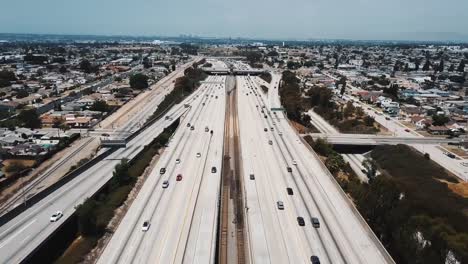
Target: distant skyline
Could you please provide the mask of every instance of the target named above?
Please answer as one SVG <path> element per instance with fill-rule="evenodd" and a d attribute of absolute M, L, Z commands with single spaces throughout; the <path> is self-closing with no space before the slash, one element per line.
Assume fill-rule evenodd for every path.
<path fill-rule="evenodd" d="M 239 0 L 232 2 L 209 0 L 186 1 L 178 0 L 169 1 L 153 0 L 101 0 L 97 1 L 89 0 L 72 1 L 54 0 L 19 0 L 2 2 L 2 16 L 0 16 L 0 32 L 11 33 L 64 34 L 177 36 L 183 34 L 189 34 L 206 37 L 238 37 L 264 39 L 339 39 L 362 40 L 402 40 L 435 41 L 468 41 L 468 1 L 464 0 L 334 0 L 256 0 Z"/>

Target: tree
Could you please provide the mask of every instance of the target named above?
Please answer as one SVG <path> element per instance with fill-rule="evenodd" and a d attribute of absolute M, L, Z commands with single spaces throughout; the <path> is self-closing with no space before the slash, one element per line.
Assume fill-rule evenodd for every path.
<path fill-rule="evenodd" d="M 88 74 L 92 72 L 92 66 L 88 59 L 83 59 L 80 63 L 80 69 L 86 73 L 88 73 Z"/>
<path fill-rule="evenodd" d="M 439 72 L 443 72 L 444 70 L 444 61 L 445 60 L 441 59 L 439 65 L 438 66 L 438 70 Z"/>
<path fill-rule="evenodd" d="M 313 148 L 318 154 L 326 157 L 330 155 L 333 151 L 332 146 L 328 143 L 326 139 L 319 138 L 315 140 L 313 144 Z"/>
<path fill-rule="evenodd" d="M 369 127 L 375 126 L 374 125 L 375 119 L 372 117 L 368 115 L 367 114 L 364 118 L 364 120 L 363 120 L 365 125 Z"/>
<path fill-rule="evenodd" d="M 36 128 L 40 128 L 41 126 L 41 121 L 37 112 L 35 108 L 30 109 L 24 110 L 23 110 L 19 113 L 18 118 L 18 119 L 22 124 L 25 127 L 33 129 Z"/>
<path fill-rule="evenodd" d="M 1 70 L 0 73 L 0 88 L 9 86 L 12 81 L 16 81 L 17 79 L 17 78 L 14 73 L 14 72 L 6 70 Z"/>
<path fill-rule="evenodd" d="M 17 91 L 16 96 L 16 98 L 20 99 L 29 96 L 29 92 L 24 89 Z"/>
<path fill-rule="evenodd" d="M 97 218 L 96 213 L 97 203 L 92 199 L 87 199 L 84 203 L 78 206 L 76 211 L 78 218 L 78 228 L 81 235 L 87 237 L 96 235 L 98 231 L 97 228 Z"/>
<path fill-rule="evenodd" d="M 448 69 L 449 72 L 453 72 L 455 69 L 455 65 L 453 64 L 451 64 Z"/>
<path fill-rule="evenodd" d="M 464 72 L 465 66 L 465 61 L 463 58 L 460 62 L 459 66 L 457 67 L 457 71 L 460 72 Z"/>
<path fill-rule="evenodd" d="M 97 100 L 91 105 L 90 109 L 91 111 L 108 112 L 110 107 L 109 106 L 105 101 L 101 100 Z"/>
<path fill-rule="evenodd" d="M 365 113 L 362 107 L 356 107 L 355 112 L 355 113 L 358 118 L 362 118 L 365 114 Z"/>
<path fill-rule="evenodd" d="M 146 57 L 142 60 L 144 61 L 142 63 L 145 69 L 153 67 L 152 66 L 152 62 L 148 59 L 150 58 Z"/>
<path fill-rule="evenodd" d="M 68 70 L 63 64 L 59 69 L 59 72 L 62 74 L 66 73 Z"/>
<path fill-rule="evenodd" d="M 249 51 L 251 52 L 247 52 L 246 57 L 246 58 L 252 66 L 253 65 L 261 60 L 262 56 L 263 55 L 259 52 L 253 51 Z"/>
<path fill-rule="evenodd" d="M 139 73 L 132 75 L 130 78 L 130 87 L 134 89 L 143 89 L 148 88 L 148 76 L 145 76 L 147 75 L 140 73 Z"/>
<path fill-rule="evenodd" d="M 366 169 L 366 174 L 370 183 L 376 176 L 377 170 L 377 166 L 376 162 L 373 159 L 367 158 L 362 162 L 363 167 Z"/>
<path fill-rule="evenodd" d="M 112 188 L 118 188 L 116 187 L 122 186 L 128 183 L 131 179 L 129 173 L 130 164 L 129 164 L 127 159 L 122 159 L 120 163 L 116 165 L 114 170 L 112 179 L 111 180 L 111 184 Z"/>
<path fill-rule="evenodd" d="M 436 126 L 442 126 L 446 124 L 450 120 L 449 117 L 446 116 L 442 114 L 443 115 L 437 115 L 437 114 L 432 116 L 433 121 L 433 125 Z"/>
<path fill-rule="evenodd" d="M 431 64 L 429 60 L 430 59 L 427 59 L 422 69 L 424 71 L 429 71 L 431 66 Z"/>
<path fill-rule="evenodd" d="M 326 159 L 325 164 L 326 166 L 333 175 L 334 175 L 337 173 L 344 167 L 345 163 L 343 157 L 339 154 L 335 152 L 334 152 Z"/>
<path fill-rule="evenodd" d="M 343 114 L 345 118 L 348 118 L 352 116 L 355 112 L 355 107 L 351 101 L 348 101 L 344 109 Z"/>

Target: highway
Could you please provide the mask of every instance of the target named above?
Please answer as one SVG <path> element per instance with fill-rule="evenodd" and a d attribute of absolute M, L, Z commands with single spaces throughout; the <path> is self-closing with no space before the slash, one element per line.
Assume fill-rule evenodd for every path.
<path fill-rule="evenodd" d="M 131 159 L 149 143 L 162 132 L 164 128 L 170 125 L 172 121 L 162 118 L 143 131 L 143 132 L 128 142 L 127 147 L 119 149 L 103 160 L 61 187 L 56 191 L 17 216 L 7 223 L 0 227 L 0 262 L 5 263 L 18 263 L 26 257 L 60 226 L 64 221 L 74 213 L 76 206 L 82 203 L 86 198 L 91 196 L 112 177 L 112 171 L 119 160 L 124 158 Z M 199 89 L 187 98 L 180 104 L 174 106 L 166 115 L 171 116 L 174 120 L 179 117 L 187 111 L 183 104 L 190 104 L 200 99 L 204 92 L 204 89 Z M 52 223 L 49 221 L 51 214 L 60 209 L 64 215 L 58 222 Z"/>
<path fill-rule="evenodd" d="M 312 255 L 318 256 L 322 263 L 393 263 L 381 244 L 348 200 L 346 196 L 323 165 L 290 125 L 283 113 L 279 111 L 271 111 L 270 102 L 278 102 L 278 89 L 270 88 L 268 94 L 264 94 L 251 77 L 237 77 L 238 83 L 240 135 L 245 194 L 246 220 L 248 228 L 249 254 L 252 263 L 309 263 Z M 311 221 L 311 217 L 317 217 L 320 222 L 320 228 L 313 228 Z M 298 226 L 297 217 L 303 217 L 306 226 Z M 285 210 L 278 210 L 277 201 L 283 202 Z M 294 195 L 288 195 L 286 188 L 291 188 Z M 291 167 L 290 173 L 286 167 Z"/>
<path fill-rule="evenodd" d="M 206 83 L 198 89 L 204 91 L 202 96 L 192 103 L 192 108 L 183 116 L 179 127 L 148 178 L 99 259 L 98 263 L 215 263 L 216 234 L 222 161 L 225 111 L 225 76 L 210 76 Z M 149 221 L 150 227 L 148 231 L 142 231 L 142 225 L 145 221 Z M 162 188 L 162 183 L 167 180 L 170 185 L 166 188 Z M 182 175 L 182 181 L 175 181 L 178 174 Z M 160 168 L 165 168 L 166 172 L 161 175 Z M 214 166 L 216 171 L 211 171 Z"/>

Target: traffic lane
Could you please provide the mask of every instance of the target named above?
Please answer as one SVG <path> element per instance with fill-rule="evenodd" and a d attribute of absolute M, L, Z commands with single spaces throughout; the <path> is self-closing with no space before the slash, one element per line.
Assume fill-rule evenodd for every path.
<path fill-rule="evenodd" d="M 296 237 L 296 238 L 302 238 L 302 241 L 299 242 L 299 246 L 293 248 L 296 249 L 301 249 L 300 252 L 291 251 L 287 254 L 297 257 L 302 255 L 302 261 L 310 259 L 308 256 L 309 252 L 318 252 L 317 243 L 313 242 L 309 239 L 313 236 L 313 240 L 318 241 L 316 235 L 309 232 L 312 232 L 309 227 L 299 227 L 297 224 L 297 217 L 307 215 L 306 210 L 303 203 L 299 202 L 297 206 L 295 203 L 288 204 L 286 201 L 285 203 L 286 208 L 294 208 L 295 210 L 291 212 L 287 209 L 284 211 L 290 212 L 288 218 L 290 225 L 284 225 L 287 226 L 293 226 L 297 229 L 301 229 Z M 266 149 L 274 149 L 275 157 L 269 159 L 271 164 L 276 164 L 280 166 L 274 171 L 279 172 L 285 172 L 288 165 L 291 161 L 290 159 L 285 157 L 281 151 L 282 150 L 277 151 L 278 144 L 275 137 L 270 135 L 271 132 L 275 136 L 276 131 L 272 132 L 269 128 L 267 132 L 262 132 L 262 127 L 260 127 L 259 132 L 267 135 L 274 141 L 273 145 L 267 145 Z M 294 184 L 289 184 L 281 183 L 282 188 L 279 186 L 279 193 L 284 194 L 286 193 L 286 187 L 289 186 L 297 190 Z M 261 116 L 258 123 L 266 127 L 272 127 L 274 126 Z M 294 241 L 294 238 L 288 238 L 288 241 Z M 255 104 L 261 104 L 261 102 L 256 101 Z M 288 232 L 285 234 L 290 234 L 293 232 Z M 285 177 L 284 173 L 280 173 Z M 292 263 L 299 261 L 295 260 Z"/>
<path fill-rule="evenodd" d="M 143 211 L 147 211 L 147 206 L 145 206 L 148 201 L 149 200 L 154 202 L 149 208 L 155 208 L 162 196 L 162 192 L 154 192 L 160 195 L 155 199 L 150 199 L 147 195 L 144 204 L 143 202 L 144 209 L 140 209 L 139 217 L 127 221 L 132 221 L 131 228 L 121 232 L 126 234 L 122 240 L 123 241 L 135 241 L 130 243 L 131 247 L 126 247 L 127 244 L 120 244 L 120 250 L 117 250 L 118 253 L 122 250 L 125 250 L 123 256 L 118 255 L 113 257 L 118 258 L 124 262 L 134 260 L 135 251 L 139 249 L 133 245 L 139 245 L 142 238 L 142 234 L 137 232 L 132 232 L 133 229 L 137 229 L 138 221 L 139 219 L 141 223 L 146 220 L 144 220 L 140 217 Z M 167 167 L 169 163 L 175 163 L 176 156 L 180 155 L 175 153 L 180 150 L 184 144 L 181 145 L 177 144 L 174 149 L 164 153 L 170 153 L 162 158 L 156 167 L 156 171 L 159 172 L 159 169 L 163 167 Z M 184 135 L 186 139 L 190 134 L 191 131 L 184 125 L 181 125 L 179 129 L 175 132 L 174 138 L 181 138 L 180 142 L 185 142 Z M 194 111 L 189 111 L 187 118 L 195 118 L 194 115 L 198 114 L 197 110 L 202 110 L 200 102 L 205 98 L 199 96 L 198 103 L 199 108 L 194 108 Z M 160 176 L 156 185 L 165 180 L 164 176 Z M 163 187 L 157 186 L 153 186 L 152 188 L 157 190 Z M 157 224 L 150 228 L 150 232 L 156 228 L 157 228 Z M 168 175 L 172 172 L 166 172 L 166 175 Z M 117 243 L 121 240 L 113 240 Z M 164 159 L 167 162 L 162 163 Z M 154 212 L 154 209 L 149 212 Z M 174 145 L 173 143 L 169 146 Z M 168 191 L 171 192 L 171 190 Z"/>
<path fill-rule="evenodd" d="M 204 124 L 212 123 L 212 113 L 220 110 L 217 106 L 220 99 L 216 99 L 210 103 L 206 113 L 201 118 L 197 132 L 201 135 L 197 141 L 201 143 L 201 147 L 205 148 L 204 153 L 207 153 L 208 158 L 207 163 L 203 162 L 194 158 L 196 154 L 196 149 L 190 148 L 187 159 L 190 161 L 191 166 L 186 169 L 187 174 L 193 174 L 189 180 L 182 182 L 185 188 L 179 192 L 179 205 L 173 206 L 174 215 L 179 216 L 180 211 L 184 211 L 183 217 L 177 217 L 170 224 L 174 226 L 173 230 L 177 232 L 171 232 L 168 237 L 167 241 L 162 243 L 166 246 L 160 258 L 161 263 L 181 263 L 185 252 L 185 242 L 188 238 L 188 233 L 190 228 L 190 224 L 194 214 L 196 203 L 200 196 L 200 189 L 203 179 L 208 177 L 212 178 L 210 174 L 212 166 L 216 166 L 213 162 L 212 158 L 210 154 L 213 150 L 211 145 L 212 141 L 212 135 L 204 130 Z M 218 164 L 218 171 L 214 174 L 215 178 L 220 173 Z M 171 200 L 171 206 L 174 205 L 174 200 Z"/>
<path fill-rule="evenodd" d="M 180 234 L 180 224 L 175 224 L 173 228 L 167 228 L 166 235 L 158 235 L 159 238 L 163 237 L 163 239 L 158 239 L 158 241 L 151 241 L 156 244 L 150 243 L 154 245 L 150 259 L 156 259 L 161 260 L 164 258 L 168 258 L 168 261 L 172 262 L 172 260 L 175 251 L 174 247 L 176 246 L 174 242 L 163 242 L 167 239 L 171 240 L 171 237 L 168 237 L 169 229 L 171 232 L 175 237 L 179 237 L 176 235 Z M 172 223 L 179 221 L 176 217 L 180 208 L 184 208 L 183 204 L 187 202 L 187 197 L 184 195 L 188 192 L 184 190 L 178 197 L 180 197 L 179 201 L 178 199 L 179 206 L 170 206 L 176 209 L 172 210 L 171 209 L 172 215 L 166 218 L 162 221 L 166 220 Z M 191 182 L 187 182 L 189 180 L 182 184 L 187 184 L 189 188 L 194 185 L 194 178 Z M 205 137 L 209 137 L 208 132 L 201 131 L 202 134 Z M 202 130 L 203 128 L 201 124 L 200 124 L 198 129 Z M 171 205 L 175 203 L 174 199 L 171 199 Z M 207 144 L 202 142 L 202 144 L 206 146 Z M 211 108 L 207 113 L 211 112 Z M 189 170 L 193 172 L 193 169 L 189 169 Z M 196 141 L 201 142 L 200 139 Z M 203 124 L 203 121 L 199 122 Z M 165 215 L 168 216 L 167 212 Z M 180 220 L 185 220 L 181 218 Z M 195 152 L 192 153 L 195 155 Z"/>
<path fill-rule="evenodd" d="M 221 174 L 215 175 L 214 175 L 202 181 L 202 188 L 200 201 L 197 202 L 195 213 L 187 243 L 187 248 L 182 262 L 187 263 L 214 263 L 214 254 L 216 246 L 216 235 L 218 204 L 218 196 L 220 192 L 220 188 Z M 213 140 L 213 145 L 216 149 L 209 153 L 213 153 L 214 164 L 218 164 L 219 172 L 221 173 L 222 155 L 224 122 L 225 114 L 223 110 L 225 110 L 225 88 L 223 84 L 222 93 L 219 98 L 220 107 L 220 111 L 215 112 L 217 116 L 214 127 Z"/>
<path fill-rule="evenodd" d="M 298 228 L 296 220 L 296 212 L 290 213 L 292 207 L 284 197 L 286 190 L 285 184 L 281 183 L 281 166 L 276 166 L 283 161 L 277 160 L 273 156 L 273 146 L 267 144 L 268 138 L 264 135 L 269 135 L 263 129 L 265 125 L 263 116 L 256 113 L 255 105 L 261 104 L 257 101 L 249 104 L 251 113 L 253 123 L 248 125 L 252 141 L 249 145 L 253 146 L 252 152 L 255 153 L 253 158 L 255 167 L 260 167 L 260 169 L 256 169 L 255 180 L 246 179 L 246 183 L 252 182 L 256 186 L 259 196 L 268 198 L 266 200 L 258 202 L 272 207 L 270 212 L 266 212 L 264 219 L 272 219 L 277 222 L 272 224 L 268 233 L 275 233 L 279 226 L 282 235 L 281 239 L 275 238 L 267 238 L 268 241 L 274 245 L 281 241 L 284 249 L 284 253 L 277 250 L 271 250 L 270 258 L 275 261 L 279 261 L 279 263 L 299 263 L 308 259 L 305 252 L 309 250 L 303 250 L 303 245 L 308 243 L 299 242 L 300 236 L 297 232 Z M 280 200 L 285 203 L 285 210 L 278 210 L 276 203 Z M 288 230 L 283 231 L 284 227 L 291 227 L 295 232 Z M 259 98 L 250 97 L 251 101 Z M 256 150 L 263 150 L 260 152 L 254 152 Z"/>

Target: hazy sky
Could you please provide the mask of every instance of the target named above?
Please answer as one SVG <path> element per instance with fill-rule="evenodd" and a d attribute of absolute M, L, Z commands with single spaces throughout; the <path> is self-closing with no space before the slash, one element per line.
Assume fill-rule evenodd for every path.
<path fill-rule="evenodd" d="M 372 39 L 468 39 L 468 0 L 229 0 L 100 0 L 2 0 L 0 20 L 0 33 L 33 33 L 129 35 L 153 35 L 176 36 L 180 34 L 194 34 L 203 36 L 226 37 L 275 38 L 296 38 L 300 39 L 319 38 Z"/>

